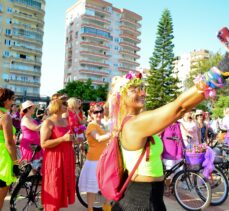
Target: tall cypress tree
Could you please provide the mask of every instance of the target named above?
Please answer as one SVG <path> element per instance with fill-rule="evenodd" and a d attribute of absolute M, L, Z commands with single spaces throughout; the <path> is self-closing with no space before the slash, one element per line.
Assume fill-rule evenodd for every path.
<path fill-rule="evenodd" d="M 152 57 L 150 59 L 150 70 L 149 75 L 147 79 L 147 86 L 146 109 L 154 109 L 164 105 L 173 100 L 177 97 L 179 89 L 177 85 L 179 81 L 176 74 L 173 69 L 174 69 L 173 60 L 174 62 L 174 55 L 173 50 L 174 46 L 172 42 L 173 38 L 174 38 L 173 33 L 173 27 L 171 15 L 169 10 L 165 9 L 162 14 L 162 16 L 158 24 L 157 33 L 154 50 Z"/>

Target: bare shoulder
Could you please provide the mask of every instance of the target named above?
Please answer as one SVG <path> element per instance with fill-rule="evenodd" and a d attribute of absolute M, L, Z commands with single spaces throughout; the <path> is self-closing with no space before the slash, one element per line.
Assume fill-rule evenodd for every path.
<path fill-rule="evenodd" d="M 3 123 L 7 123 L 12 121 L 12 119 L 10 115 L 6 113 L 0 113 L 0 121 Z"/>
<path fill-rule="evenodd" d="M 53 128 L 54 124 L 51 118 L 47 118 L 47 119 L 43 121 L 42 126 L 44 128 Z"/>

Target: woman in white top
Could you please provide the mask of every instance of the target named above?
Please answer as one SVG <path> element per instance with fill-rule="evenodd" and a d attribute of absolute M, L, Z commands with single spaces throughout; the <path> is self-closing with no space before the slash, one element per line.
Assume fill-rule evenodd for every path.
<path fill-rule="evenodd" d="M 181 125 L 181 131 L 185 147 L 190 147 L 195 144 L 199 144 L 200 142 L 200 131 L 197 124 L 193 119 L 192 116 L 192 112 L 190 111 L 188 112 L 186 112 L 181 120 L 180 119 Z"/>

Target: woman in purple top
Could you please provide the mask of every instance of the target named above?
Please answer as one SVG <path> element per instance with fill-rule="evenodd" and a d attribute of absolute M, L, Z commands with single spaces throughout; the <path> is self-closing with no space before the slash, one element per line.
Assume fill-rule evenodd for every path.
<path fill-rule="evenodd" d="M 22 115 L 21 124 L 22 138 L 20 144 L 21 156 L 21 160 L 31 160 L 32 154 L 33 152 L 31 148 L 31 144 L 40 145 L 40 136 L 39 129 L 40 131 L 40 126 L 32 117 L 35 111 L 35 105 L 30 101 L 24 101 L 26 102 L 22 103 Z M 41 151 L 37 153 L 36 152 L 35 159 L 39 159 L 43 154 L 43 152 Z"/>
<path fill-rule="evenodd" d="M 20 125 L 21 121 L 19 109 L 18 105 L 14 104 L 12 104 L 10 110 L 10 112 L 9 113 L 12 119 L 12 123 L 13 125 L 16 129 L 16 133 L 18 133 L 20 130 Z"/>

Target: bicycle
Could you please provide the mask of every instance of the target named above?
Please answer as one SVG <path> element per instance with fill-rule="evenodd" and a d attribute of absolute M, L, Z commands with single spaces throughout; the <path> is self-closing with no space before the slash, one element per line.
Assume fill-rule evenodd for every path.
<path fill-rule="evenodd" d="M 176 199 L 178 202 L 184 209 L 189 210 L 200 210 L 204 209 L 208 207 L 211 201 L 212 194 L 211 192 L 211 188 L 209 182 L 204 178 L 199 169 L 191 169 L 189 165 L 186 162 L 185 158 L 184 157 L 181 161 L 176 164 L 170 169 L 165 170 L 165 181 L 173 174 L 172 180 L 169 186 Z M 174 137 L 167 137 L 167 139 L 175 141 L 180 141 L 178 138 Z M 176 171 L 181 168 L 182 166 L 182 170 Z"/>
<path fill-rule="evenodd" d="M 21 166 L 21 174 L 17 182 L 12 191 L 11 197 L 10 200 L 10 211 L 14 211 L 18 210 L 18 207 L 21 206 L 23 207 L 22 211 L 25 211 L 43 210 L 43 209 L 41 205 L 41 196 L 40 198 L 41 190 L 41 181 L 42 177 L 40 173 L 41 165 L 42 160 L 34 160 L 35 154 L 41 150 L 41 147 L 37 145 L 31 145 L 31 147 L 33 151 L 32 157 L 30 161 L 24 165 Z M 34 174 L 31 174 L 33 170 Z"/>
<path fill-rule="evenodd" d="M 217 141 L 211 148 L 215 151 L 216 155 L 214 162 L 215 167 L 213 171 L 210 176 L 209 180 L 212 190 L 212 198 L 211 205 L 213 206 L 217 206 L 225 202 L 228 196 L 228 190 L 229 192 L 228 185 L 228 176 L 229 176 L 228 172 L 229 162 L 227 158 L 228 147 L 222 144 L 223 145 L 218 145 Z"/>
<path fill-rule="evenodd" d="M 224 143 L 220 143 L 216 142 L 211 148 L 215 151 L 216 155 L 216 158 L 214 163 L 215 165 L 216 166 L 221 169 L 225 176 L 226 176 L 227 180 L 229 180 L 229 150 L 228 145 Z"/>
<path fill-rule="evenodd" d="M 87 208 L 88 207 L 87 200 L 87 193 L 85 192 L 81 192 L 79 189 L 79 181 L 80 173 L 83 167 L 83 165 L 86 160 L 87 146 L 87 142 L 85 141 L 80 142 L 82 143 L 74 144 L 74 149 L 76 157 L 76 166 L 75 164 L 76 172 L 76 180 L 77 178 L 76 185 L 76 194 L 79 201 L 83 206 Z M 96 195 L 96 197 L 93 208 L 94 211 L 102 211 L 102 205 L 103 205 L 105 200 L 101 193 L 99 191 Z"/>

